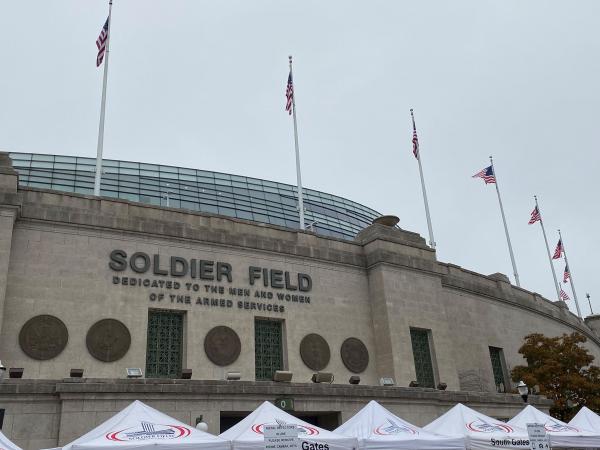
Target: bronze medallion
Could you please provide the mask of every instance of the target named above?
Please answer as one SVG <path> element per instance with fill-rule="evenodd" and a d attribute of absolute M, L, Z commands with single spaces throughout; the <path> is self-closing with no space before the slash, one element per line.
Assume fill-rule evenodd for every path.
<path fill-rule="evenodd" d="M 231 364 L 236 361 L 240 354 L 241 350 L 241 342 L 236 332 L 232 329 L 226 326 L 216 326 L 209 331 L 206 336 L 204 342 L 204 346 L 205 352 L 210 361 L 219 366 L 226 366 Z"/>
<path fill-rule="evenodd" d="M 121 322 L 115 319 L 102 319 L 90 327 L 86 337 L 86 345 L 90 354 L 95 358 L 104 362 L 113 362 L 119 360 L 126 354 L 130 347 L 131 341 L 131 336 L 127 327 Z"/>
<path fill-rule="evenodd" d="M 343 363 L 350 372 L 357 373 L 361 373 L 367 368 L 369 361 L 369 356 L 367 348 L 361 340 L 351 337 L 344 341 L 341 347 L 341 356 Z"/>
<path fill-rule="evenodd" d="M 329 362 L 330 358 L 330 348 L 325 339 L 320 335 L 312 333 L 305 336 L 300 343 L 300 356 L 305 365 L 311 369 L 317 371 L 323 370 Z"/>
<path fill-rule="evenodd" d="M 59 319 L 50 315 L 39 315 L 28 320 L 23 326 L 19 334 L 19 344 L 24 353 L 34 359 L 41 360 L 46 360 L 51 359 L 57 356 L 63 351 L 67 344 L 68 340 L 68 331 L 64 323 Z"/>

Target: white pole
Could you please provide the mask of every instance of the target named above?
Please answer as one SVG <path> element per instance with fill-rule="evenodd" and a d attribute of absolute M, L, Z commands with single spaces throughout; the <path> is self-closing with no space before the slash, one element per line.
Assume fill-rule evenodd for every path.
<path fill-rule="evenodd" d="M 534 194 L 534 197 L 537 209 L 540 216 L 540 224 L 542 229 L 548 256 L 551 269 L 553 277 L 557 295 L 557 299 L 560 300 L 560 292 L 559 287 L 554 268 L 548 244 L 547 236 L 546 235 L 541 212 L 538 203 L 537 198 Z"/>
<path fill-rule="evenodd" d="M 99 129 L 97 147 L 97 153 L 96 168 L 94 190 L 94 196 L 100 196 L 102 164 L 104 133 L 105 114 L 107 78 L 109 59 L 109 48 L 111 35 L 110 31 L 112 23 L 111 17 L 112 7 L 112 0 L 109 0 L 108 28 L 107 33 L 106 47 L 104 61 L 103 86 L 102 90 L 101 107 Z"/>
<path fill-rule="evenodd" d="M 520 282 L 518 274 L 515 260 L 512 247 L 504 211 L 498 184 L 498 177 L 494 168 L 492 156 L 490 156 L 490 160 L 492 168 L 493 173 L 496 181 L 494 182 L 496 188 L 500 209 L 505 231 L 508 247 L 513 269 L 513 273 L 515 278 L 516 285 L 520 288 Z"/>
<path fill-rule="evenodd" d="M 296 95 L 296 88 L 294 82 L 292 70 L 292 56 L 289 56 L 289 65 L 293 91 L 292 96 L 292 107 L 294 131 L 295 153 L 296 159 L 296 163 L 298 198 L 299 215 L 300 229 L 304 230 L 305 228 L 304 210 L 303 201 L 303 191 L 301 177 L 300 161 L 297 126 L 296 109 L 295 99 Z"/>
<path fill-rule="evenodd" d="M 573 277 L 570 265 L 569 265 L 567 256 L 566 251 L 566 247 L 563 239 L 561 233 L 560 228 L 558 231 L 559 234 L 559 238 L 562 244 L 565 261 L 567 268 L 568 266 L 569 272 L 569 279 L 574 298 L 578 315 L 581 319 L 582 317 L 580 307 L 578 303 L 577 295 L 575 290 L 574 285 Z"/>
<path fill-rule="evenodd" d="M 429 245 L 434 249 L 436 248 L 436 244 L 434 238 L 431 220 L 427 197 L 426 189 L 425 185 L 423 172 L 422 167 L 420 145 L 417 148 L 417 156 L 418 163 L 421 183 L 427 221 L 429 234 Z M 416 132 L 416 128 L 413 110 L 414 109 L 410 109 L 413 127 L 413 132 L 417 133 Z"/>

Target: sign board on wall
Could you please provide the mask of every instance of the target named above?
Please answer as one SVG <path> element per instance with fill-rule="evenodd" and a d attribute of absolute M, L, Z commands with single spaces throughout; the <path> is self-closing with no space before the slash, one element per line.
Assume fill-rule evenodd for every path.
<path fill-rule="evenodd" d="M 253 266 L 249 266 L 239 274 L 229 262 L 153 254 L 138 251 L 131 254 L 121 249 L 115 249 L 110 253 L 108 266 L 112 271 L 112 284 L 130 290 L 144 292 L 153 304 L 167 303 L 225 308 L 262 312 L 284 313 L 288 304 L 297 304 L 310 305 L 313 282 L 310 274 L 280 269 Z"/>
<path fill-rule="evenodd" d="M 265 424 L 263 429 L 264 437 L 265 450 L 299 450 L 298 441 L 298 429 L 296 425 L 292 424 L 284 424 L 280 425 L 276 424 Z"/>
<path fill-rule="evenodd" d="M 294 409 L 294 402 L 292 398 L 279 398 L 274 400 L 274 405 L 281 409 L 285 411 L 293 411 Z"/>
<path fill-rule="evenodd" d="M 550 444 L 549 437 L 546 432 L 544 424 L 528 423 L 527 428 L 531 450 L 550 450 Z"/>

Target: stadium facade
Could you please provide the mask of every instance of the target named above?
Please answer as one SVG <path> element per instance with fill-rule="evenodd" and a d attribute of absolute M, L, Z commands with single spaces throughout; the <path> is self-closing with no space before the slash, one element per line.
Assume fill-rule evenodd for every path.
<path fill-rule="evenodd" d="M 0 153 L 0 359 L 18 378 L 5 378 L 0 384 L 0 423 L 3 432 L 26 450 L 63 445 L 87 431 L 137 398 L 191 425 L 201 418 L 213 433 L 221 432 L 264 400 L 273 400 L 321 427 L 333 428 L 373 398 L 417 426 L 427 423 L 458 402 L 467 403 L 494 417 L 511 418 L 523 405 L 509 376 L 511 368 L 524 362 L 518 352 L 524 336 L 532 332 L 556 335 L 578 331 L 587 337 L 589 350 L 600 358 L 600 316 L 590 316 L 583 321 L 568 311 L 565 305 L 512 285 L 503 274 L 482 275 L 436 259 L 436 254 L 418 234 L 374 220 L 379 213 L 345 199 L 306 189 L 309 220 L 316 223 L 311 231 L 298 231 L 294 188 L 278 183 L 196 170 L 106 160 L 101 197 L 92 197 L 93 159 L 72 157 Z M 333 375 L 333 384 L 309 382 L 314 373 Z M 292 376 L 291 382 L 272 381 L 276 370 Z M 532 395 L 529 401 L 546 410 L 549 401 Z M 140 369 L 142 378 L 127 378 L 127 369 Z M 83 369 L 83 377 L 71 377 Z"/>

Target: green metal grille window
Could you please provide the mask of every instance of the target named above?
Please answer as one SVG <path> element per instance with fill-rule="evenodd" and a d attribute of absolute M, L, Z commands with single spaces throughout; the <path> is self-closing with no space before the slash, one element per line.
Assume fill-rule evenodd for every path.
<path fill-rule="evenodd" d="M 410 333 L 417 381 L 421 387 L 435 388 L 434 374 L 429 341 L 429 334 L 428 330 L 415 329 L 411 328 Z"/>
<path fill-rule="evenodd" d="M 147 347 L 146 377 L 151 378 L 179 378 L 181 374 L 183 339 L 183 313 L 170 311 L 149 311 L 148 322 Z"/>
<path fill-rule="evenodd" d="M 283 370 L 282 332 L 282 325 L 280 321 L 260 320 L 255 320 L 255 376 L 256 380 L 272 380 L 275 370 Z"/>
<path fill-rule="evenodd" d="M 494 381 L 496 388 L 497 392 L 506 392 L 503 361 L 502 349 L 494 347 L 489 347 L 491 362 L 493 371 Z"/>

